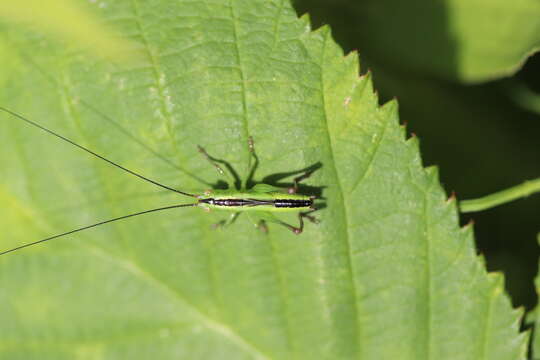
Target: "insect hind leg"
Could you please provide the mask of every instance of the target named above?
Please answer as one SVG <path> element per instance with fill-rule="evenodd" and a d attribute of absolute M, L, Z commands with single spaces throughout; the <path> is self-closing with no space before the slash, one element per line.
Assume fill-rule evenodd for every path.
<path fill-rule="evenodd" d="M 288 193 L 290 194 L 294 194 L 298 192 L 299 184 L 302 181 L 308 178 L 313 174 L 314 170 L 309 170 L 303 174 L 293 179 L 293 186 L 287 189 Z"/>
<path fill-rule="evenodd" d="M 274 221 L 274 222 L 283 226 L 290 230 L 295 234 L 300 234 L 303 232 L 304 226 L 304 218 L 305 218 L 311 222 L 316 224 L 320 222 L 319 221 L 318 219 L 311 215 L 310 214 L 314 211 L 310 211 L 308 212 L 302 212 L 298 213 L 299 224 L 298 226 L 294 226 L 290 224 L 280 220 Z"/>

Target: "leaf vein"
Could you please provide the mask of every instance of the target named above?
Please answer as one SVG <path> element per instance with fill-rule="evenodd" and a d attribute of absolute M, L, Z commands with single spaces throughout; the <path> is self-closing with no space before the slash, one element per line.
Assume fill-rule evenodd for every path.
<path fill-rule="evenodd" d="M 359 316 L 358 291 L 354 276 L 354 269 L 352 253 L 351 236 L 348 224 L 350 223 L 343 193 L 343 187 L 336 164 L 334 154 L 334 148 L 331 136 L 328 120 L 329 117 L 326 102 L 324 83 L 324 76 L 323 67 L 327 44 L 330 34 L 328 33 L 324 36 L 323 47 L 321 54 L 321 68 L 320 77 L 322 90 L 321 92 L 324 116 L 323 117 L 326 127 L 326 132 L 327 142 L 330 149 L 329 153 L 331 158 L 330 164 L 332 164 L 333 170 L 337 180 L 336 185 L 338 189 L 337 193 L 339 194 L 340 199 L 338 199 L 337 203 L 343 204 L 341 208 L 342 216 L 341 217 L 345 223 L 346 235 L 345 237 L 347 270 L 352 289 L 353 307 L 355 314 L 353 316 L 355 320 L 355 335 L 356 354 L 360 346 L 360 338 L 359 333 L 360 327 Z"/>
<path fill-rule="evenodd" d="M 149 284 L 173 297 L 182 306 L 197 319 L 203 323 L 207 328 L 212 330 L 249 352 L 257 359 L 270 359 L 264 353 L 253 344 L 249 342 L 231 327 L 211 317 L 189 301 L 178 292 L 167 284 L 152 274 L 130 259 L 117 257 L 96 247 L 91 246 L 87 243 L 83 244 L 93 254 L 120 267 L 126 271 L 132 274 L 136 277 L 144 280 Z"/>
<path fill-rule="evenodd" d="M 354 192 L 363 182 L 367 177 L 375 161 L 376 156 L 381 147 L 382 142 L 385 137 L 387 130 L 389 126 L 390 120 L 385 120 L 383 128 L 381 134 L 378 139 L 372 152 L 364 172 L 360 175 L 352 187 L 351 192 Z"/>
<path fill-rule="evenodd" d="M 249 138 L 250 134 L 248 122 L 247 93 L 247 87 L 245 71 L 242 60 L 242 57 L 240 49 L 240 41 L 238 33 L 239 32 L 238 25 L 238 19 L 234 10 L 234 0 L 229 0 L 229 4 L 230 10 L 233 26 L 233 34 L 236 54 L 239 68 L 239 72 L 241 81 L 242 105 L 244 130 L 245 143 L 247 144 L 247 139 Z M 247 146 L 245 146 L 246 156 L 246 164 L 249 164 L 249 159 L 251 155 Z M 248 175 L 249 169 L 246 169 L 246 179 Z"/>

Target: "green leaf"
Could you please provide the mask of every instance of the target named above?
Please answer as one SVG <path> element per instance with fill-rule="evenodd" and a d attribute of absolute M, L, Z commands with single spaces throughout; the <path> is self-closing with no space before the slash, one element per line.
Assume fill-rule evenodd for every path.
<path fill-rule="evenodd" d="M 151 214 L 100 227 L 0 257 L 0 355 L 10 359 L 194 359 L 352 358 L 363 359 L 523 359 L 527 337 L 518 331 L 521 312 L 511 309 L 500 274 L 487 274 L 483 262 L 476 256 L 471 227 L 459 228 L 455 199 L 447 199 L 439 184 L 436 168 L 423 169 L 416 137 L 405 140 L 405 130 L 398 122 L 396 101 L 379 107 L 369 76 L 358 77 L 357 54 L 344 57 L 326 27 L 312 33 L 307 17 L 298 19 L 287 1 L 113 1 L 103 8 L 95 4 L 101 20 L 140 46 L 142 55 L 126 63 L 109 62 L 69 45 L 48 42 L 34 32 L 7 31 L 2 47 L 14 49 L 1 72 L 0 103 L 147 177 L 188 192 L 206 190 L 219 179 L 215 170 L 197 151 L 196 144 L 204 145 L 210 154 L 228 161 L 244 178 L 248 171 L 248 136 L 253 136 L 260 163 L 255 180 L 321 163 L 322 167 L 305 183 L 321 189 L 326 207 L 318 211 L 320 225 L 308 224 L 305 232 L 297 237 L 284 227 L 270 225 L 268 234 L 261 233 L 243 215 L 228 229 L 214 230 L 211 225 L 229 214 L 216 212 L 208 214 L 193 208 Z M 4 113 L 0 117 L 1 166 L 1 250 L 102 220 L 160 206 L 192 201 L 139 180 Z"/>
<path fill-rule="evenodd" d="M 328 2 L 323 0 L 296 0 L 300 5 L 307 9 L 319 6 L 321 15 L 327 17 L 335 16 L 335 21 L 340 21 L 345 15 L 355 27 L 342 31 L 353 33 L 348 37 L 358 40 L 353 46 L 358 47 L 364 55 L 370 56 L 370 60 L 377 63 L 397 65 L 406 69 L 437 76 L 443 78 L 466 83 L 478 83 L 512 75 L 520 69 L 527 58 L 540 49 L 540 3 L 536 0 L 519 0 L 515 1 L 497 0 L 446 0 L 442 1 L 422 0 L 405 1 L 397 0 L 386 1 L 374 0 Z"/>

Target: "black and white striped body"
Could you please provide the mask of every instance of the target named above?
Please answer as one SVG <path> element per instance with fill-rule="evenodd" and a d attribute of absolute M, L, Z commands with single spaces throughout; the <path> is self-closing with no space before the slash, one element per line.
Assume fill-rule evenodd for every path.
<path fill-rule="evenodd" d="M 263 210 L 264 211 L 285 211 L 312 210 L 313 206 L 314 198 L 309 196 L 296 194 L 289 194 L 281 192 L 253 193 L 255 192 L 235 192 L 228 190 L 219 191 L 214 189 L 211 194 L 206 197 L 199 199 L 199 206 L 212 209 L 243 211 Z"/>

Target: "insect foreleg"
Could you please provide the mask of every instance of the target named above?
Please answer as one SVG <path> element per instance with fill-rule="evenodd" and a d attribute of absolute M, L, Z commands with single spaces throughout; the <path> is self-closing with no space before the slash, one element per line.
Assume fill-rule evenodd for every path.
<path fill-rule="evenodd" d="M 198 151 L 214 166 L 220 175 L 226 175 L 225 171 L 222 168 L 218 163 L 214 161 L 214 160 L 207 152 L 202 146 L 198 145 Z"/>
<path fill-rule="evenodd" d="M 198 151 L 215 167 L 219 174 L 227 177 L 234 185 L 237 181 L 237 179 L 236 179 L 228 172 L 224 171 L 224 169 L 219 165 L 217 160 L 208 154 L 207 152 L 202 146 L 198 145 Z M 229 187 L 231 186 L 228 183 Z"/>

